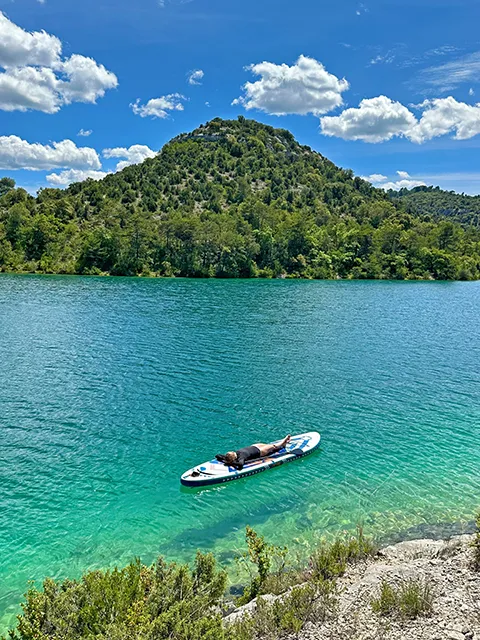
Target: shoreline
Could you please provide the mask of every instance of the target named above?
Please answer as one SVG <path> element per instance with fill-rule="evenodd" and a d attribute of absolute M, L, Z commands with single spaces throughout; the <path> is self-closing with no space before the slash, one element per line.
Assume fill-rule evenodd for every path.
<path fill-rule="evenodd" d="M 380 282 L 403 283 L 453 283 L 480 282 L 480 279 L 449 279 L 445 280 L 432 278 L 406 278 L 402 279 L 386 278 L 344 278 L 340 277 L 332 278 L 322 278 L 304 277 L 288 275 L 274 276 L 268 276 L 258 275 L 249 277 L 189 276 L 162 275 L 157 273 L 130 275 L 118 275 L 105 272 L 97 274 L 65 273 L 53 273 L 37 271 L 4 271 L 0 270 L 0 276 L 27 276 L 56 277 L 110 279 L 148 280 L 160 280 L 173 281 L 177 280 L 198 281 L 286 281 L 319 282 Z"/>
<path fill-rule="evenodd" d="M 461 535 L 446 541 L 427 539 L 406 541 L 380 548 L 377 554 L 348 567 L 345 573 L 337 579 L 338 593 L 338 602 L 335 610 L 323 620 L 309 620 L 295 637 L 301 640 L 407 640 L 480 640 L 480 574 L 472 568 L 472 543 L 475 536 Z M 380 614 L 372 609 L 372 603 L 379 595 L 382 584 L 399 585 L 417 580 L 428 587 L 433 602 L 430 611 L 410 618 L 397 615 Z M 253 601 L 225 615 L 227 625 L 244 620 L 256 615 L 257 602 Z M 264 599 L 271 607 L 276 601 L 283 603 L 286 594 L 275 596 L 267 594 Z"/>

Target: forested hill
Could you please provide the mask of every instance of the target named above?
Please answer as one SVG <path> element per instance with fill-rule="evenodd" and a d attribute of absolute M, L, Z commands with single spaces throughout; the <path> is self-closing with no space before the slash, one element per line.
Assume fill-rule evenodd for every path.
<path fill-rule="evenodd" d="M 471 196 L 443 190 L 438 187 L 433 187 L 421 186 L 411 190 L 403 189 L 399 191 L 390 191 L 389 195 L 393 202 L 401 202 L 405 209 L 413 214 L 426 215 L 430 215 L 436 219 L 447 217 L 451 220 L 459 222 L 465 225 L 472 225 L 480 229 L 480 196 Z"/>
<path fill-rule="evenodd" d="M 98 181 L 89 180 L 71 186 L 67 190 L 43 189 L 35 199 L 21 189 L 14 189 L 8 180 L 0 181 L 0 265 L 2 271 L 128 275 L 247 277 L 374 278 L 480 279 L 480 232 L 446 221 L 437 221 L 407 212 L 401 201 L 394 204 L 386 194 L 304 146 L 299 145 L 288 131 L 273 128 L 241 117 L 235 121 L 214 120 L 188 134 L 180 135 L 167 144 L 156 157 Z"/>

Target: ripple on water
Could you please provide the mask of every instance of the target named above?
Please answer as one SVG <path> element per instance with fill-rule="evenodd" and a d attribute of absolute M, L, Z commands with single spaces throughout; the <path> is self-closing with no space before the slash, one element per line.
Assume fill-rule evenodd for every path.
<path fill-rule="evenodd" d="M 150 562 L 159 552 L 180 560 L 189 560 L 197 548 L 214 549 L 226 564 L 243 544 L 245 524 L 252 524 L 274 542 L 287 545 L 306 555 L 318 539 L 363 523 L 368 532 L 390 539 L 462 530 L 470 524 L 480 496 L 480 394 L 479 283 L 303 282 L 283 281 L 209 281 L 0 276 L 0 392 L 2 440 L 0 474 L 0 622 L 10 623 L 28 579 L 79 575 L 84 569 L 124 563 L 138 555 Z M 322 450 L 305 460 L 231 485 L 196 492 L 181 490 L 177 479 L 184 469 L 232 447 L 313 428 L 323 433 Z"/>

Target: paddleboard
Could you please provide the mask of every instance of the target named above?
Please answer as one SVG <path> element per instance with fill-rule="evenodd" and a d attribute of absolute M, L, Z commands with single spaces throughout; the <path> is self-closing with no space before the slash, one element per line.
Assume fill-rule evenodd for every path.
<path fill-rule="evenodd" d="M 321 435 L 317 432 L 310 432 L 293 436 L 284 449 L 270 456 L 247 462 L 240 471 L 214 459 L 192 468 L 185 472 L 181 477 L 181 484 L 190 487 L 198 487 L 218 484 L 251 476 L 266 470 L 303 457 L 314 451 L 319 446 Z M 278 444 L 279 441 L 271 444 Z"/>

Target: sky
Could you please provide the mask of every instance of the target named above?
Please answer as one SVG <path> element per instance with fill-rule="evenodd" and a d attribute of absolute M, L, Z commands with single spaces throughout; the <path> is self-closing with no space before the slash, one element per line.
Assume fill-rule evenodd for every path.
<path fill-rule="evenodd" d="M 480 0 L 324 0 L 241 0 L 135 0 L 0 0 L 0 176 L 8 176 L 32 193 L 45 186 L 62 187 L 87 177 L 98 178 L 155 155 L 174 135 L 191 130 L 214 117 L 235 118 L 240 115 L 292 131 L 298 141 L 312 147 L 336 163 L 384 188 L 412 187 L 423 183 L 470 194 L 480 194 Z"/>

